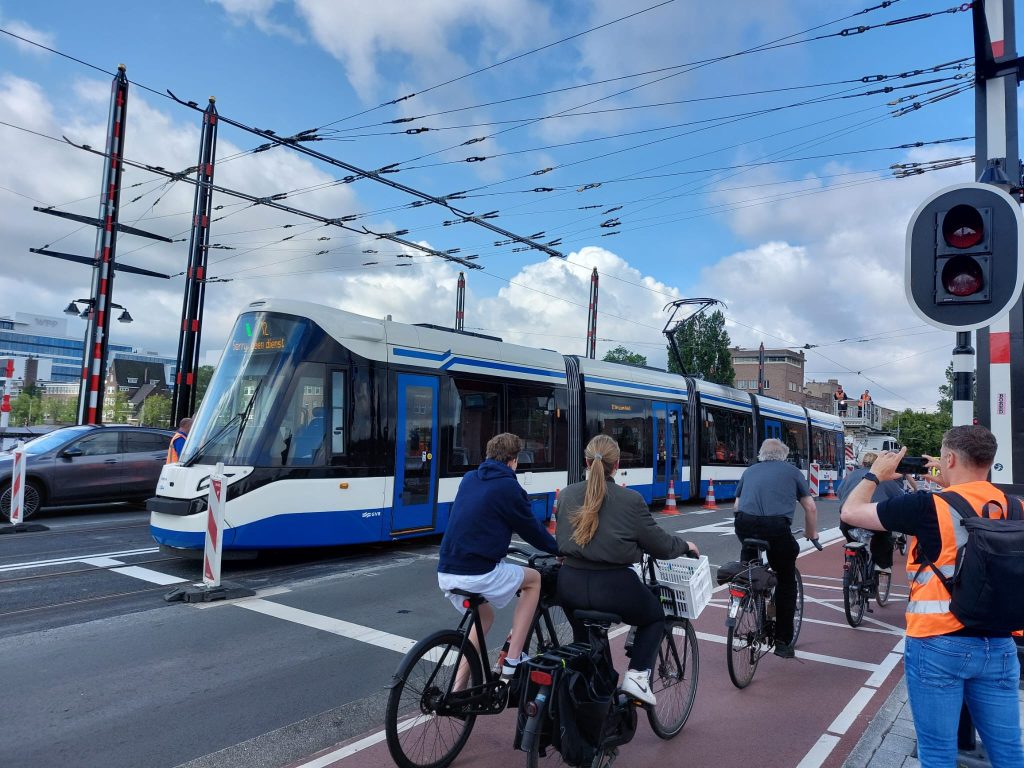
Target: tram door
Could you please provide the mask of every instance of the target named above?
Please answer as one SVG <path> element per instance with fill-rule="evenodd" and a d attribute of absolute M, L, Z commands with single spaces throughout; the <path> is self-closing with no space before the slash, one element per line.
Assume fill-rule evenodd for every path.
<path fill-rule="evenodd" d="M 667 494 L 669 480 L 674 480 L 679 484 L 682 482 L 682 408 L 680 404 L 654 402 L 652 406 L 653 422 L 653 446 L 654 464 L 652 498 L 665 498 Z M 684 490 L 678 485 L 675 489 L 676 494 L 681 494 Z"/>
<path fill-rule="evenodd" d="M 392 532 L 434 528 L 435 523 L 435 509 L 437 478 L 438 381 L 436 377 L 404 374 L 397 374 L 396 462 L 391 525 Z"/>

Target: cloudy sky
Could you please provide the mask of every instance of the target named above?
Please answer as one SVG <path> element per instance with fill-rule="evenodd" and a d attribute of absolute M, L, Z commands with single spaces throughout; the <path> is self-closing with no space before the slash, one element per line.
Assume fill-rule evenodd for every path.
<path fill-rule="evenodd" d="M 583 352 L 590 270 L 600 271 L 599 354 L 621 343 L 664 366 L 664 305 L 675 298 L 705 296 L 725 301 L 728 330 L 735 345 L 806 346 L 808 378 L 838 378 L 850 393 L 870 388 L 878 403 L 896 408 L 933 408 L 954 338 L 921 324 L 906 305 L 903 286 L 904 232 L 913 208 L 934 189 L 973 178 L 971 163 L 897 179 L 892 166 L 918 163 L 917 169 L 973 155 L 973 91 L 964 88 L 972 51 L 970 13 L 941 13 L 910 23 L 885 25 L 903 17 L 947 10 L 949 3 L 909 0 L 864 13 L 865 1 L 766 0 L 738 3 L 583 0 L 555 4 L 532 0 L 375 0 L 192 0 L 174 4 L 1 1 L 0 68 L 0 313 L 58 314 L 70 299 L 89 295 L 89 268 L 28 253 L 35 246 L 92 256 L 94 231 L 32 210 L 35 205 L 96 216 L 102 160 L 60 140 L 103 146 L 112 71 L 123 62 L 131 79 L 125 157 L 174 170 L 196 164 L 200 114 L 167 98 L 166 91 L 204 106 L 212 94 L 222 115 L 285 136 L 314 128 L 312 148 L 366 170 L 395 166 L 385 177 L 436 196 L 463 193 L 452 204 L 521 235 L 556 243 L 565 260 L 529 250 L 408 195 L 283 148 L 254 152 L 261 138 L 221 123 L 215 183 L 259 197 L 287 193 L 286 204 L 327 217 L 354 216 L 351 227 L 373 233 L 407 229 L 411 241 L 473 259 L 482 268 L 468 272 L 467 325 L 528 345 Z M 263 296 L 295 297 L 408 322 L 452 323 L 458 266 L 384 241 L 217 194 L 212 236 L 208 290 L 203 359 L 215 363 L 234 317 L 247 301 Z M 174 356 L 194 188 L 131 168 L 125 172 L 120 221 L 176 239 L 170 246 L 127 235 L 118 240 L 118 261 L 177 275 L 168 281 L 120 273 L 113 299 L 129 308 L 137 322 L 112 328 L 112 340 Z M 81 61 L 75 61 L 17 39 L 32 40 Z"/>

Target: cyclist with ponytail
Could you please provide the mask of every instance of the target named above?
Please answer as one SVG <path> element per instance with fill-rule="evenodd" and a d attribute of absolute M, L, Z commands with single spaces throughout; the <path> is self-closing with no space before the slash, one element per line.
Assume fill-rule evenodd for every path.
<path fill-rule="evenodd" d="M 625 622 L 637 627 L 630 663 L 621 687 L 624 692 L 651 705 L 657 703 L 650 685 L 650 671 L 663 631 L 664 612 L 658 599 L 631 568 L 645 552 L 659 559 L 700 556 L 694 544 L 659 528 L 640 493 L 615 484 L 614 476 L 619 467 L 620 450 L 616 440 L 606 435 L 596 435 L 585 448 L 587 479 L 564 488 L 560 493 L 556 535 L 559 551 L 566 557 L 558 578 L 558 599 L 570 617 L 575 610 L 594 610 L 618 614 Z M 585 628 L 573 620 L 574 640 L 581 641 L 588 639 Z"/>

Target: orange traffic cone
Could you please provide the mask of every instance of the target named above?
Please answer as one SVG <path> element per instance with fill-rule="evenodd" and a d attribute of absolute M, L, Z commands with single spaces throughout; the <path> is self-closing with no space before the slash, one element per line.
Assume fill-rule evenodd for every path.
<path fill-rule="evenodd" d="M 670 478 L 668 489 L 667 496 L 663 511 L 663 514 L 670 515 L 675 515 L 679 514 L 677 507 L 674 486 L 674 480 Z"/>
<path fill-rule="evenodd" d="M 554 535 L 556 532 L 556 518 L 559 489 L 556 488 L 552 512 L 547 524 L 547 529 L 550 535 Z"/>
<path fill-rule="evenodd" d="M 717 509 L 714 492 L 713 483 L 713 479 L 709 479 L 707 493 L 704 505 L 703 506 L 704 509 Z"/>
<path fill-rule="evenodd" d="M 826 496 L 823 498 L 827 499 L 834 500 L 839 497 L 835 494 L 834 486 L 832 478 L 829 478 L 828 490 Z"/>

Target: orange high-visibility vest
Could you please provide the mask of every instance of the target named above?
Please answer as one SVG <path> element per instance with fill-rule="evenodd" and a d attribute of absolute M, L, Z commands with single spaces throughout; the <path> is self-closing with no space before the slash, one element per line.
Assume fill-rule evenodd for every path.
<path fill-rule="evenodd" d="M 167 451 L 166 464 L 178 463 L 179 459 L 179 455 L 175 447 L 175 441 L 179 438 L 187 438 L 187 433 L 177 430 L 171 440 Z"/>
<path fill-rule="evenodd" d="M 910 582 L 910 593 L 906 614 L 907 636 L 921 638 L 948 634 L 962 629 L 964 625 L 950 612 L 951 594 L 932 569 L 918 559 L 916 537 L 911 537 L 908 546 L 907 575 Z M 968 532 L 960 524 L 960 515 L 943 499 L 936 495 L 933 497 L 941 540 L 941 550 L 933 565 L 946 577 L 954 576 L 958 549 L 966 544 Z M 986 502 L 993 501 L 1003 506 L 1001 510 L 993 504 L 989 506 L 989 517 L 1005 518 L 1008 503 L 1004 494 L 989 482 L 977 481 L 953 486 L 946 489 L 960 494 L 980 514 Z"/>

